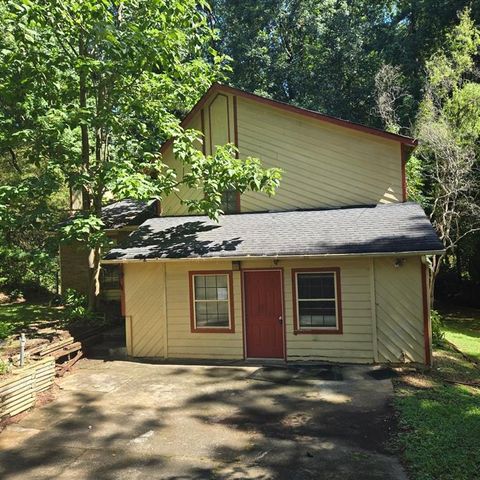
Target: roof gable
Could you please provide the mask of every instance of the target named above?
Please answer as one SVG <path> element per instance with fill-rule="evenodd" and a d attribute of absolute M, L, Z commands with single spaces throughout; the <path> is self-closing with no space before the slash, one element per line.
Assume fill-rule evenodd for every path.
<path fill-rule="evenodd" d="M 390 140 L 398 142 L 404 145 L 414 147 L 417 143 L 416 139 L 406 136 L 392 133 L 376 128 L 353 122 L 292 105 L 284 102 L 263 97 L 240 89 L 217 83 L 214 83 L 204 95 L 184 118 L 181 123 L 182 128 L 187 128 L 192 119 L 194 118 L 211 98 L 219 93 L 231 94 L 237 96 L 287 112 L 305 117 L 321 122 L 338 126 Z M 162 154 L 172 144 L 173 138 L 166 141 L 161 148 Z"/>

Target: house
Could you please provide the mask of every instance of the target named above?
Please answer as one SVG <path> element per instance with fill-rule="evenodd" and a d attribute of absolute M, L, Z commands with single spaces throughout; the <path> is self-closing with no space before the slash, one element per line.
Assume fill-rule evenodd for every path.
<path fill-rule="evenodd" d="M 112 203 L 102 208 L 101 218 L 105 226 L 105 233 L 114 245 L 120 242 L 146 220 L 158 215 L 158 205 L 156 200 L 148 201 L 142 201 L 128 199 Z M 90 250 L 78 243 L 72 242 L 60 244 L 59 251 L 60 281 L 60 289 L 63 294 L 69 289 L 73 289 L 83 294 L 88 292 L 89 286 Z M 101 269 L 100 287 L 102 300 L 109 302 L 120 302 L 121 292 L 119 267 L 115 265 L 106 265 Z M 82 196 L 77 193 L 75 198 L 72 194 L 71 211 L 81 211 L 80 200 Z"/>
<path fill-rule="evenodd" d="M 213 85 L 183 121 L 183 126 L 201 130 L 206 138 L 202 147 L 207 155 L 219 145 L 234 141 L 242 157 L 253 156 L 260 158 L 266 167 L 281 167 L 284 177 L 275 197 L 253 192 L 225 192 L 224 205 L 226 213 L 217 224 L 203 215 L 191 215 L 175 194 L 162 200 L 160 217 L 146 220 L 122 245 L 109 251 L 102 264 L 123 266 L 123 306 L 126 322 L 127 350 L 131 356 L 200 359 L 266 359 L 365 363 L 380 362 L 413 362 L 431 364 L 431 353 L 427 256 L 441 252 L 443 248 L 421 207 L 406 200 L 405 162 L 415 143 L 413 139 L 326 116 L 221 85 Z M 168 141 L 162 149 L 166 163 L 182 172 Z M 194 198 L 202 193 L 182 188 L 179 197 Z"/>

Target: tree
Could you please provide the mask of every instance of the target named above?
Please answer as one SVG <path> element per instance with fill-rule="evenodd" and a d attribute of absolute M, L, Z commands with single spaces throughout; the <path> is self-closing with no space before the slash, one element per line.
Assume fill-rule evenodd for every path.
<path fill-rule="evenodd" d="M 131 197 L 139 199 L 160 198 L 176 190 L 182 182 L 204 191 L 202 202 L 187 202 L 191 210 L 201 209 L 214 218 L 219 214 L 222 190 L 261 190 L 273 195 L 281 174 L 277 169 L 264 170 L 257 159 L 238 160 L 233 146 L 220 147 L 212 156 L 205 156 L 192 145 L 199 136 L 198 132 L 182 131 L 177 117 L 190 108 L 215 79 L 221 78 L 225 69 L 225 58 L 210 47 L 216 35 L 207 22 L 208 5 L 205 0 L 99 0 L 56 0 L 20 1 L 8 0 L 1 8 L 3 30 L 0 42 L 0 63 L 4 75 L 0 85 L 0 95 L 8 100 L 0 115 L 0 147 L 4 150 L 20 151 L 33 162 L 45 162 L 56 182 L 84 192 L 83 214 L 77 216 L 63 229 L 64 239 L 81 241 L 91 249 L 89 308 L 94 308 L 99 285 L 100 253 L 107 240 L 102 230 L 101 209 L 107 195 L 118 198 Z M 181 178 L 161 160 L 160 147 L 165 138 L 176 137 L 174 151 L 189 173 Z"/>
<path fill-rule="evenodd" d="M 431 291 L 433 296 L 436 277 L 444 260 L 455 252 L 460 242 L 473 233 L 480 230 L 480 216 L 479 193 L 480 181 L 478 160 L 480 133 L 480 84 L 476 82 L 474 59 L 480 48 L 480 31 L 470 17 L 470 12 L 467 8 L 459 16 L 459 22 L 447 36 L 445 48 L 437 51 L 426 63 L 427 80 L 424 97 L 421 103 L 416 125 L 416 133 L 419 140 L 419 154 L 425 162 L 426 180 L 429 184 L 431 219 L 444 245 L 446 253 L 432 259 Z"/>
<path fill-rule="evenodd" d="M 250 0 L 240 2 L 233 0 L 213 0 L 214 23 L 220 30 L 218 49 L 233 59 L 230 80 L 234 86 L 328 114 L 368 124 L 378 124 L 378 119 L 373 115 L 374 99 L 373 77 L 381 62 L 378 37 L 390 12 L 389 1 L 373 2 L 366 1 L 294 0 L 266 0 L 261 2 Z"/>

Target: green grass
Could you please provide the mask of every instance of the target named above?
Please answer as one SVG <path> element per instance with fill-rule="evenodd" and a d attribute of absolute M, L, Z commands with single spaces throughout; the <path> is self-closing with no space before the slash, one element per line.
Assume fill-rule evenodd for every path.
<path fill-rule="evenodd" d="M 476 360 L 480 361 L 480 311 L 472 309 L 463 309 L 459 310 L 448 310 L 442 311 L 444 322 L 444 331 L 446 340 L 453 344 L 464 353 Z"/>
<path fill-rule="evenodd" d="M 403 456 L 412 480 L 463 480 L 480 479 L 480 388 L 452 383 L 457 382 L 480 384 L 480 367 L 457 352 L 447 343 L 434 351 L 434 367 L 427 373 L 402 377 L 395 385 L 395 406 L 399 415 L 399 431 L 396 442 Z M 480 359 L 480 321 L 477 311 L 447 312 L 441 311 L 445 319 L 445 338 L 472 358 Z"/>
<path fill-rule="evenodd" d="M 12 333 L 18 333 L 22 331 L 31 331 L 46 325 L 63 321 L 64 317 L 63 309 L 49 306 L 24 302 L 20 303 L 4 305 L 0 305 L 0 323 L 6 323 L 13 327 Z"/>

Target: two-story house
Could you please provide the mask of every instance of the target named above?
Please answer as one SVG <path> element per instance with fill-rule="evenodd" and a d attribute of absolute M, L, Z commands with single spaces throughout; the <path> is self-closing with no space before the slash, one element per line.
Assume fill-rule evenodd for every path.
<path fill-rule="evenodd" d="M 413 139 L 326 116 L 221 85 L 214 85 L 186 117 L 182 126 L 201 130 L 205 137 L 203 148 L 208 155 L 218 145 L 233 141 L 239 148 L 241 158 L 252 155 L 261 159 L 265 167 L 281 167 L 284 176 L 276 196 L 247 192 L 240 196 L 233 192 L 225 193 L 226 214 L 216 223 L 203 216 L 190 215 L 174 194 L 161 202 L 162 216 L 145 221 L 129 238 L 125 246 L 110 250 L 103 263 L 123 265 L 123 306 L 125 315 L 128 354 L 139 357 L 218 359 L 260 359 L 309 360 L 364 363 L 409 361 L 430 364 L 431 358 L 427 256 L 442 251 L 442 246 L 421 207 L 406 201 L 405 161 L 415 143 Z M 163 146 L 165 162 L 182 172 L 173 155 L 171 141 Z M 179 196 L 191 199 L 202 192 L 183 190 Z"/>

